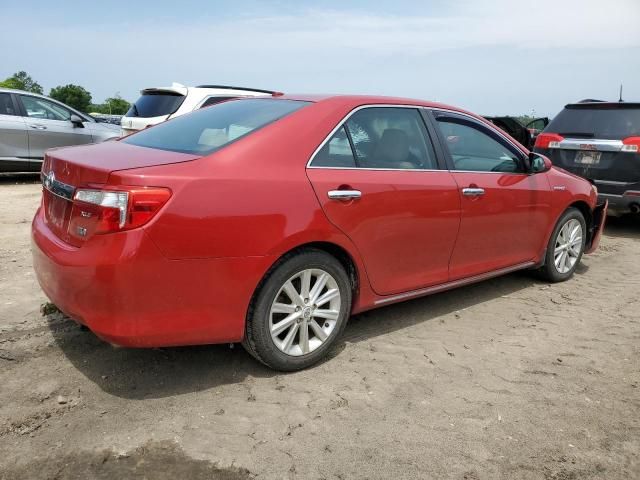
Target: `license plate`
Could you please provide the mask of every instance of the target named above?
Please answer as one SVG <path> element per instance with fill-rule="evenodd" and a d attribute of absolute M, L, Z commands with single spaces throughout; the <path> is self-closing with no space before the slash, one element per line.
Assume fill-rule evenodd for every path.
<path fill-rule="evenodd" d="M 601 152 L 587 151 L 583 152 L 577 152 L 575 159 L 575 164 L 588 165 L 597 165 L 600 160 Z"/>

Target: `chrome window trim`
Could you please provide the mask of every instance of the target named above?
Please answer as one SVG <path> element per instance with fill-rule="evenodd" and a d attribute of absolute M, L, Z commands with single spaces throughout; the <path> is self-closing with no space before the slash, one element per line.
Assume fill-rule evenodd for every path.
<path fill-rule="evenodd" d="M 347 122 L 350 117 L 359 111 L 368 108 L 405 108 L 417 110 L 420 114 L 420 110 L 428 107 L 413 105 L 379 104 L 368 104 L 356 107 L 344 116 L 314 151 L 306 165 L 306 169 L 354 170 L 377 171 L 392 171 L 417 172 L 446 171 L 446 169 L 402 169 L 382 168 L 360 167 L 339 167 L 317 166 L 312 166 L 311 164 L 318 153 L 340 128 Z"/>
<path fill-rule="evenodd" d="M 446 171 L 464 173 L 474 173 L 506 175 L 529 175 L 525 172 L 502 172 L 480 171 L 452 170 L 447 168 L 439 169 L 402 169 L 359 167 L 341 167 L 319 166 L 313 166 L 312 163 L 318 153 L 333 136 L 348 120 L 353 115 L 359 111 L 368 108 L 405 108 L 423 110 L 439 111 L 463 116 L 492 130 L 523 155 L 526 155 L 525 151 L 516 145 L 493 125 L 485 125 L 475 117 L 466 113 L 440 107 L 431 107 L 416 105 L 378 104 L 369 104 L 356 107 L 346 114 L 331 131 L 314 151 L 311 156 L 306 165 L 307 169 L 349 170 L 409 172 L 441 172 Z"/>

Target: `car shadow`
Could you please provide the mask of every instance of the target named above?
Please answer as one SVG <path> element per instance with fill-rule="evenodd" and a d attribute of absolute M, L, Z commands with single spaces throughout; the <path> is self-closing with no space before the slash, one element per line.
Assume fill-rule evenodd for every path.
<path fill-rule="evenodd" d="M 370 340 L 375 337 L 388 334 L 414 325 L 432 320 L 496 298 L 509 295 L 537 284 L 544 285 L 529 271 L 522 271 L 488 280 L 471 285 L 424 297 L 368 311 L 351 318 L 343 336 L 344 341 L 356 343 Z"/>
<path fill-rule="evenodd" d="M 161 398 L 210 389 L 222 385 L 244 382 L 248 377 L 271 377 L 280 373 L 269 369 L 249 356 L 240 345 L 211 345 L 145 349 L 117 347 L 102 340 L 89 330 L 61 314 L 48 315 L 50 329 L 57 345 L 76 369 L 105 392 L 115 396 L 130 399 L 140 399 Z"/>
<path fill-rule="evenodd" d="M 105 392 L 115 396 L 130 399 L 161 398 L 210 389 L 222 385 L 240 383 L 251 377 L 274 377 L 283 373 L 271 370 L 255 360 L 239 345 L 215 345 L 146 349 L 138 349 L 115 347 L 101 340 L 91 332 L 59 313 L 48 316 L 49 326 L 57 345 L 76 369 Z M 348 342 L 355 343 L 369 340 L 414 325 L 429 321 L 435 318 L 527 288 L 539 282 L 528 272 L 521 272 L 438 294 L 385 307 L 356 315 L 351 318 L 343 336 L 324 361 L 340 355 Z"/>
<path fill-rule="evenodd" d="M 40 183 L 40 173 L 12 173 L 0 172 L 0 185 L 35 184 Z"/>
<path fill-rule="evenodd" d="M 608 217 L 605 225 L 604 234 L 616 238 L 640 239 L 640 216 L 636 215 L 625 215 L 620 217 Z"/>

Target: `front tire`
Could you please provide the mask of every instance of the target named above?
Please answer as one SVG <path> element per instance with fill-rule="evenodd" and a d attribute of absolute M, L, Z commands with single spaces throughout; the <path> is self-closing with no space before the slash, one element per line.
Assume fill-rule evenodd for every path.
<path fill-rule="evenodd" d="M 351 311 L 352 291 L 348 275 L 341 263 L 331 255 L 318 249 L 308 249 L 285 257 L 270 270 L 258 289 L 249 309 L 243 346 L 252 356 L 273 369 L 284 371 L 293 371 L 307 368 L 322 359 L 334 344 L 344 329 Z"/>
<path fill-rule="evenodd" d="M 545 264 L 539 271 L 542 278 L 550 282 L 560 282 L 565 281 L 572 277 L 581 259 L 584 252 L 586 240 L 586 224 L 584 216 L 578 209 L 571 207 L 565 211 L 559 220 L 550 238 L 547 248 L 545 260 Z"/>

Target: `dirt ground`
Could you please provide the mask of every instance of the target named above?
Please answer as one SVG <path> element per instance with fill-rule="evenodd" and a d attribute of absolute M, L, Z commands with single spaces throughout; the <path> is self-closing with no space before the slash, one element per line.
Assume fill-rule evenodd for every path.
<path fill-rule="evenodd" d="M 543 284 L 527 274 L 515 274 L 461 289 L 380 309 L 353 318 L 331 359 L 311 369 L 293 374 L 278 374 L 256 363 L 240 347 L 216 346 L 143 350 L 114 348 L 59 314 L 40 315 L 39 306 L 46 301 L 32 273 L 29 249 L 29 223 L 39 200 L 39 187 L 28 179 L 0 178 L 0 475 L 2 479 L 42 478 L 337 479 L 363 478 L 380 479 L 627 479 L 640 478 L 640 220 L 628 219 L 610 221 L 599 252 L 586 258 L 572 281 L 554 285 Z"/>

